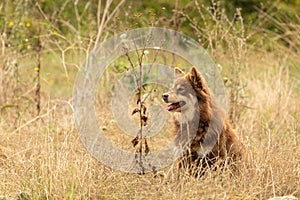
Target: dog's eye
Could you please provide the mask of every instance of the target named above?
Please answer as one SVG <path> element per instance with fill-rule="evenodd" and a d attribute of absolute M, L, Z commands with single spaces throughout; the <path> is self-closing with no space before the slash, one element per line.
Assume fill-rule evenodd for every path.
<path fill-rule="evenodd" d="M 183 87 L 179 87 L 181 88 L 178 88 L 178 92 L 184 92 L 185 89 Z"/>

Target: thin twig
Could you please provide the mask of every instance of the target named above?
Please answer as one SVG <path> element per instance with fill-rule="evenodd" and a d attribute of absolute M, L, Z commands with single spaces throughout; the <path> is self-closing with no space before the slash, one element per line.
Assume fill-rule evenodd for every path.
<path fill-rule="evenodd" d="M 112 2 L 112 0 L 107 0 L 106 3 L 105 8 L 103 14 L 101 18 L 101 21 L 99 18 L 100 18 L 100 14 L 101 2 L 98 2 L 97 17 L 97 23 L 99 23 L 100 20 L 100 25 L 98 24 L 98 30 L 95 42 L 94 49 L 96 49 L 99 43 L 101 35 L 102 35 L 104 27 L 106 27 L 107 23 L 110 22 L 113 17 L 119 9 L 121 5 L 125 2 L 125 0 L 121 0 L 118 4 L 114 9 L 110 15 L 108 13 L 110 7 Z M 100 1 L 102 0 L 98 0 Z"/>
<path fill-rule="evenodd" d="M 12 132 L 8 134 L 10 135 L 16 133 L 25 127 L 39 119 L 43 118 L 49 115 L 52 111 L 56 109 L 56 105 L 55 104 L 52 108 L 47 111 L 48 112 L 42 115 L 40 115 L 28 121 L 24 124 L 20 126 Z"/>
<path fill-rule="evenodd" d="M 40 91 L 41 86 L 40 83 L 40 79 L 41 63 L 41 56 L 42 46 L 41 42 L 40 37 L 38 37 L 37 52 L 37 70 L 36 68 L 37 74 L 37 82 L 35 94 L 35 98 L 37 113 L 38 116 L 40 113 L 41 108 L 40 103 L 41 96 Z M 40 30 L 39 28 L 38 35 L 40 35 Z"/>

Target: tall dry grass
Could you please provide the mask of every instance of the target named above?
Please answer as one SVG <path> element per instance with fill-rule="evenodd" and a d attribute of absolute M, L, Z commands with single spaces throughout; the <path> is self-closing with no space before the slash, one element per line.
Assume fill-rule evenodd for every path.
<path fill-rule="evenodd" d="M 56 100 L 49 101 L 46 109 L 42 110 L 40 119 L 28 119 L 27 124 L 12 132 L 2 132 L 0 136 L 1 140 L 1 153 L 0 157 L 1 169 L 1 182 L 0 187 L 1 195 L 12 198 L 18 194 L 27 195 L 29 199 L 130 199 L 134 198 L 141 199 L 210 199 L 266 199 L 273 196 L 290 195 L 299 196 L 299 151 L 299 119 L 296 115 L 299 111 L 297 98 L 293 96 L 292 87 L 287 74 L 267 71 L 264 75 L 267 81 L 255 79 L 255 74 L 245 76 L 249 89 L 248 94 L 251 107 L 244 112 L 238 124 L 238 130 L 245 141 L 249 155 L 248 164 L 241 170 L 241 174 L 237 177 L 233 177 L 228 173 L 217 174 L 210 172 L 198 179 L 192 177 L 184 176 L 179 180 L 174 177 L 172 167 L 158 173 L 164 175 L 155 177 L 151 173 L 143 176 L 135 174 L 128 174 L 110 170 L 99 163 L 85 150 L 77 136 L 76 129 L 73 122 L 72 111 L 69 102 Z"/>
<path fill-rule="evenodd" d="M 222 67 L 222 74 L 229 78 L 228 91 L 228 96 L 231 108 L 235 112 L 233 119 L 238 132 L 245 142 L 248 156 L 247 162 L 238 176 L 232 176 L 228 170 L 220 174 L 209 170 L 203 177 L 197 178 L 186 176 L 177 179 L 173 165 L 160 171 L 158 175 L 148 174 L 143 176 L 135 174 L 128 174 L 111 170 L 102 165 L 89 154 L 79 140 L 73 118 L 71 98 L 53 98 L 46 90 L 41 97 L 42 105 L 40 115 L 36 116 L 32 101 L 34 93 L 32 88 L 24 81 L 17 81 L 18 76 L 24 78 L 22 73 L 17 76 L 14 71 L 16 66 L 10 59 L 2 65 L 7 68 L 1 68 L 1 90 L 7 95 L 1 97 L 0 136 L 0 199 L 9 199 L 13 198 L 26 199 L 267 199 L 274 196 L 289 195 L 300 197 L 300 147 L 299 142 L 300 136 L 299 79 L 299 61 L 294 50 L 281 43 L 274 42 L 273 38 L 263 38 L 273 48 L 264 50 L 264 45 L 253 46 L 247 39 L 247 34 L 234 30 L 235 22 L 224 18 L 215 18 L 211 14 L 203 16 L 203 20 L 211 20 L 217 25 L 217 29 L 212 29 L 211 23 L 197 30 L 207 36 L 208 45 L 214 58 Z M 99 121 L 107 124 L 107 133 L 122 134 L 108 125 L 114 121 L 109 121 L 110 116 L 108 107 L 99 111 Z M 300 34 L 299 24 L 281 24 L 283 28 L 290 31 L 288 37 L 293 38 L 290 34 L 296 37 Z M 23 95 L 31 97 L 25 100 L 20 97 L 14 99 L 14 93 L 16 89 L 21 90 Z M 199 7 L 199 12 L 210 12 L 206 7 Z M 298 51 L 299 40 L 295 40 L 293 44 Z M 110 104 L 104 97 L 101 105 Z M 104 23 L 99 19 L 99 32 Z M 26 66 L 26 62 L 18 62 L 18 66 Z M 19 103 L 8 104 L 11 99 Z M 46 60 L 47 55 L 43 54 L 42 62 Z M 10 56 L 6 50 L 2 55 Z M 66 62 L 60 56 L 58 61 Z M 231 100 L 231 93 L 237 98 Z M 63 49 L 60 54 L 66 56 Z M 15 78 L 9 81 L 8 77 Z M 73 65 L 79 65 L 75 61 Z M 237 22 L 242 23 L 241 19 Z"/>

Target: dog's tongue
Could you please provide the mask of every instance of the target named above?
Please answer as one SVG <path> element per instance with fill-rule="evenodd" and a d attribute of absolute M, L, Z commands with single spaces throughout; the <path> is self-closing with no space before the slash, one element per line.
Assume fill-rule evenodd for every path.
<path fill-rule="evenodd" d="M 173 103 L 169 105 L 168 105 L 166 109 L 166 110 L 171 111 L 176 109 L 180 107 L 179 103 Z"/>

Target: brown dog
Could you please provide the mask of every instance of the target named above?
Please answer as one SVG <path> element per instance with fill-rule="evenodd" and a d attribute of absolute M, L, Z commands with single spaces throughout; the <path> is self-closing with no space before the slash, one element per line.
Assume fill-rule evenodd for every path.
<path fill-rule="evenodd" d="M 181 159 L 179 166 L 179 168 L 188 168 L 190 172 L 197 173 L 203 173 L 203 169 L 207 167 L 215 166 L 216 162 L 219 165 L 229 164 L 233 166 L 243 157 L 245 150 L 244 144 L 239 139 L 237 135 L 232 128 L 229 122 L 226 118 L 225 113 L 218 105 L 214 97 L 211 95 L 208 87 L 201 75 L 194 66 L 190 71 L 186 74 L 178 68 L 175 68 L 175 73 L 176 79 L 172 90 L 163 94 L 163 100 L 169 104 L 166 109 L 171 112 L 174 112 L 176 133 L 175 140 L 176 146 L 187 149 Z"/>

